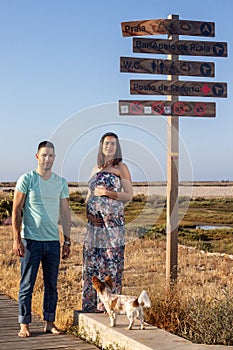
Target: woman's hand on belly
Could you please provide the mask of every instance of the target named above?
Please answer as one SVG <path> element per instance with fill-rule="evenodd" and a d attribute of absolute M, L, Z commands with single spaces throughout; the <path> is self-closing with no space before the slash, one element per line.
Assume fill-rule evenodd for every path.
<path fill-rule="evenodd" d="M 100 214 L 99 215 L 95 215 L 88 213 L 86 214 L 88 215 L 86 215 L 89 222 L 93 225 L 99 227 L 103 227 L 104 225 L 104 221 Z"/>

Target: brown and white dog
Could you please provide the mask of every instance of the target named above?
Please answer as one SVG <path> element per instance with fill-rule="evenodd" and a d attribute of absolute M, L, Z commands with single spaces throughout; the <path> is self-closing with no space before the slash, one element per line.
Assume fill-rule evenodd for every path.
<path fill-rule="evenodd" d="M 92 277 L 93 286 L 97 293 L 101 301 L 104 305 L 110 319 L 110 326 L 112 327 L 116 326 L 117 314 L 126 314 L 129 320 L 129 325 L 127 329 L 131 330 L 135 320 L 139 317 L 140 323 L 140 329 L 145 329 L 144 322 L 144 313 L 143 308 L 147 307 L 147 308 L 151 307 L 151 302 L 147 292 L 143 290 L 139 297 L 123 295 L 113 294 L 111 293 L 112 287 L 112 280 L 110 276 L 107 276 L 103 282 L 95 276 Z"/>

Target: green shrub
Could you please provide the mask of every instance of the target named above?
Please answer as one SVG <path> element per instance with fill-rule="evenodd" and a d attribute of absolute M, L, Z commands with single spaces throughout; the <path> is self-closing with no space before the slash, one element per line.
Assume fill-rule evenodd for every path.
<path fill-rule="evenodd" d="M 134 202 L 146 202 L 147 198 L 144 194 L 137 194 L 139 195 L 135 195 L 132 200 Z"/>
<path fill-rule="evenodd" d="M 11 217 L 12 212 L 13 198 L 11 197 L 9 198 L 4 198 L 0 200 L 0 221 L 1 221 L 9 217 Z"/>
<path fill-rule="evenodd" d="M 85 203 L 85 196 L 79 191 L 77 191 L 70 194 L 70 201 L 72 205 L 74 202 L 78 202 L 82 204 Z"/>

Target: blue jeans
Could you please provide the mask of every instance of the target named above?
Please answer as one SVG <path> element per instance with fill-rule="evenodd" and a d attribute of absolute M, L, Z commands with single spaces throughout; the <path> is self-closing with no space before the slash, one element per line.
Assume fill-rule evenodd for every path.
<path fill-rule="evenodd" d="M 42 265 L 44 284 L 44 289 L 43 312 L 44 320 L 52 322 L 55 321 L 56 307 L 58 298 L 57 287 L 57 283 L 60 259 L 60 245 L 59 241 L 38 241 L 23 239 L 23 243 L 25 247 L 24 257 L 21 258 L 21 277 L 19 295 L 19 323 L 27 324 L 31 323 L 32 318 L 31 311 L 32 295 L 38 271 L 41 261 Z"/>

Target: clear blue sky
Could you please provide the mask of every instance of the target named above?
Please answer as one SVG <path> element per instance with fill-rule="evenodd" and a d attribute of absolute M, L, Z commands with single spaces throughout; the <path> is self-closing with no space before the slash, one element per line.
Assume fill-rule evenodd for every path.
<path fill-rule="evenodd" d="M 197 57 L 191 58 L 197 61 L 215 61 L 215 78 L 208 78 L 208 81 L 228 82 L 228 99 L 217 98 L 217 118 L 180 118 L 180 180 L 233 180 L 233 118 L 232 85 L 233 78 L 232 51 L 233 33 L 232 20 L 233 4 L 232 0 L 212 1 L 162 0 L 85 0 L 0 0 L 0 41 L 1 45 L 0 66 L 0 88 L 1 144 L 0 152 L 1 164 L 0 181 L 15 181 L 20 175 L 36 166 L 35 155 L 37 144 L 43 139 L 51 139 L 55 142 L 57 153 L 55 170 L 61 173 L 70 181 L 88 180 L 89 172 L 96 160 L 96 146 L 103 132 L 111 130 L 117 132 L 122 142 L 123 154 L 131 170 L 133 181 L 158 180 L 166 180 L 166 117 L 120 117 L 117 112 L 117 100 L 122 99 L 136 99 L 129 92 L 129 79 L 166 79 L 166 76 L 141 75 L 120 73 L 119 62 L 121 56 L 143 56 L 132 52 L 132 38 L 122 38 L 121 22 L 126 21 L 167 18 L 168 14 L 178 14 L 181 19 L 215 22 L 215 37 L 208 40 L 228 42 L 228 58 Z M 183 40 L 207 40 L 201 37 L 179 37 Z M 187 99 L 196 101 L 195 96 Z M 167 36 L 154 36 L 159 39 Z M 183 60 L 191 57 L 181 56 Z M 190 80 L 185 76 L 182 80 Z"/>

